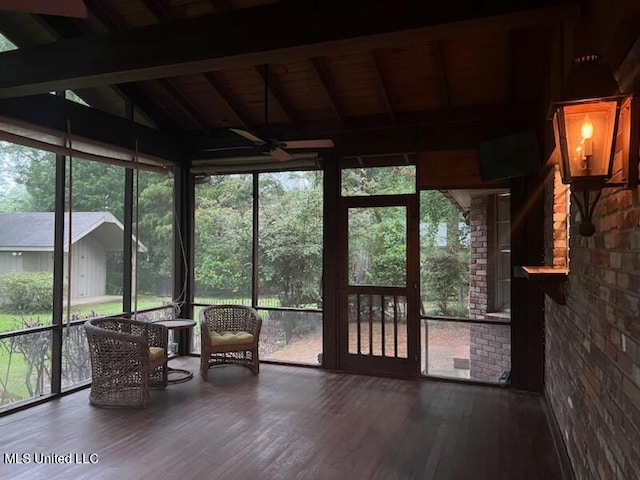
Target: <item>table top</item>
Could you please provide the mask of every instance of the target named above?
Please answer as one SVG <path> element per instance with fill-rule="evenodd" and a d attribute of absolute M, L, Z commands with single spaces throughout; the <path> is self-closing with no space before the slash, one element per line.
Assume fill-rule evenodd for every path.
<path fill-rule="evenodd" d="M 163 320 L 155 322 L 154 323 L 162 325 L 170 329 L 189 328 L 195 326 L 196 324 L 195 320 L 191 319 L 183 318 L 177 318 L 175 319 Z"/>

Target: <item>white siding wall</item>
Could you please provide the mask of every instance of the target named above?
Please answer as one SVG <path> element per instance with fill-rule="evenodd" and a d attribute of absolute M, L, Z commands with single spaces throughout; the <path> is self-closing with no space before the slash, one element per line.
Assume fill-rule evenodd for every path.
<path fill-rule="evenodd" d="M 84 298 L 105 295 L 106 291 L 106 253 L 100 243 L 92 237 L 86 237 L 74 244 L 72 250 L 72 263 L 71 290 L 72 298 Z"/>
<path fill-rule="evenodd" d="M 71 288 L 72 298 L 86 298 L 106 295 L 106 252 L 100 243 L 92 237 L 86 237 L 73 245 Z M 53 273 L 53 252 L 21 252 L 21 255 L 14 255 L 12 251 L 7 252 L 1 251 L 0 256 L 0 276 L 13 272 L 25 271 L 32 272 L 41 271 Z M 65 253 L 64 264 L 64 271 L 65 281 L 69 282 L 68 275 L 68 255 Z"/>

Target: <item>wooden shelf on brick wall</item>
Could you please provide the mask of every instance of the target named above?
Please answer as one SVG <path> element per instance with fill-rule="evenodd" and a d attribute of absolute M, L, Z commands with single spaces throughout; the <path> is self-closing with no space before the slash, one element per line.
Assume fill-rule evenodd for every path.
<path fill-rule="evenodd" d="M 557 303 L 563 305 L 566 303 L 565 297 L 561 285 L 567 279 L 568 273 L 568 268 L 562 267 L 540 266 L 521 266 L 524 272 L 526 277 L 534 282 L 553 300 Z"/>

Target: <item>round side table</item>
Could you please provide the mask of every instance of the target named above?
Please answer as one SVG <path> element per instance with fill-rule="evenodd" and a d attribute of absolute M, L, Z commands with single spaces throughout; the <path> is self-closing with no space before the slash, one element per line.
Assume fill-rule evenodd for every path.
<path fill-rule="evenodd" d="M 195 320 L 191 319 L 175 318 L 177 319 L 163 320 L 154 323 L 165 326 L 168 330 L 173 331 L 181 329 L 192 329 L 196 324 Z M 187 381 L 193 378 L 193 372 L 183 369 L 172 368 L 167 363 L 167 374 L 168 376 L 167 383 L 179 383 Z M 167 359 L 170 360 L 176 357 L 175 353 Z"/>

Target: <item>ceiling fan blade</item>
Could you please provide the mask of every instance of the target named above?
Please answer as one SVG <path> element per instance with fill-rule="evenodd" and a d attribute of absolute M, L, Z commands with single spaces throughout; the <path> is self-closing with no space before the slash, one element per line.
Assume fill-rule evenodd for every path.
<path fill-rule="evenodd" d="M 53 15 L 80 18 L 87 18 L 87 10 L 83 0 L 58 0 L 54 1 L 48 0 L 0 0 L 0 10 L 20 11 L 29 13 Z"/>
<path fill-rule="evenodd" d="M 282 149 L 278 147 L 275 147 L 270 150 L 270 155 L 280 161 L 288 161 L 293 159 L 293 158 L 289 153 Z"/>
<path fill-rule="evenodd" d="M 231 150 L 253 150 L 256 148 L 253 146 L 243 145 L 245 146 L 230 146 L 226 147 L 210 148 L 204 148 L 199 151 L 206 152 L 226 151 Z"/>
<path fill-rule="evenodd" d="M 288 141 L 282 142 L 281 146 L 285 148 L 299 149 L 312 148 L 331 148 L 335 146 L 333 141 L 330 139 L 318 139 L 314 140 L 308 140 Z"/>
<path fill-rule="evenodd" d="M 267 143 L 263 140 L 247 131 L 238 129 L 230 128 L 229 130 L 245 138 L 246 139 L 251 141 L 257 144 L 263 144 Z"/>

